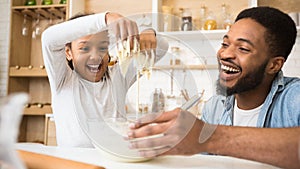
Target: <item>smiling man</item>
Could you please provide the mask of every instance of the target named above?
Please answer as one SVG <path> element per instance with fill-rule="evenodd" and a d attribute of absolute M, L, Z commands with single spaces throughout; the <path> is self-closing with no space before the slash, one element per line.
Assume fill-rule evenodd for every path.
<path fill-rule="evenodd" d="M 221 124 L 239 126 L 268 127 L 288 127 L 299 126 L 299 115 L 300 107 L 295 105 L 299 103 L 299 78 L 294 78 L 284 77 L 281 69 L 289 54 L 295 42 L 297 32 L 294 22 L 285 14 L 276 9 L 265 7 L 244 10 L 237 18 L 235 23 L 223 38 L 223 43 L 217 54 L 219 65 L 219 78 L 217 82 L 217 89 L 218 95 L 209 100 L 203 111 L 203 121 L 212 124 Z"/>
<path fill-rule="evenodd" d="M 223 42 L 217 54 L 219 65 L 219 78 L 217 82 L 217 88 L 218 94 L 210 99 L 204 107 L 202 119 L 198 119 L 190 113 L 179 108 L 171 111 L 147 116 L 130 125 L 131 131 L 128 131 L 129 147 L 139 150 L 141 155 L 145 157 L 152 157 L 162 155 L 191 155 L 203 152 L 207 152 L 213 154 L 224 155 L 253 160 L 285 168 L 300 168 L 300 78 L 284 77 L 281 69 L 292 49 L 297 35 L 295 23 L 288 15 L 274 8 L 266 7 L 257 7 L 244 10 L 237 17 L 234 24 L 223 38 Z M 145 139 L 135 139 L 158 134 L 161 136 Z"/>

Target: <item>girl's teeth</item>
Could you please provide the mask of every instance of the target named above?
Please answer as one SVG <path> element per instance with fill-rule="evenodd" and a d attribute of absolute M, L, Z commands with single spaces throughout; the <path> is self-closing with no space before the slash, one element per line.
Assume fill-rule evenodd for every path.
<path fill-rule="evenodd" d="M 99 65 L 88 65 L 88 66 L 90 70 L 90 71 L 95 73 L 99 71 Z"/>
<path fill-rule="evenodd" d="M 89 67 L 94 68 L 98 68 L 100 66 L 98 65 L 89 65 Z"/>

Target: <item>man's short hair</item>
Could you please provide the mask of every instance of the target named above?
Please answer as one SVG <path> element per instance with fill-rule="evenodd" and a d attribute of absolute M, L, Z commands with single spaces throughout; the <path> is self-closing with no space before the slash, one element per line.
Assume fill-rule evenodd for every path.
<path fill-rule="evenodd" d="M 290 17 L 290 16 L 283 12 L 275 8 L 269 7 L 256 7 L 252 8 L 246 9 L 239 13 L 235 21 L 236 22 L 241 19 L 246 18 L 250 18 L 254 20 L 266 28 L 266 33 L 264 37 L 266 42 L 269 46 L 268 50 L 271 57 L 283 56 L 286 60 L 292 49 L 296 39 L 297 33 L 296 26 L 294 22 Z"/>

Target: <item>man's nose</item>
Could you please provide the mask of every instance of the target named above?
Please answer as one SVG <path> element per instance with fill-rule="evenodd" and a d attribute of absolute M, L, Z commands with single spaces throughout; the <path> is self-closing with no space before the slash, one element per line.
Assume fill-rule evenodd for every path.
<path fill-rule="evenodd" d="M 228 46 L 227 48 L 223 49 L 220 50 L 220 54 L 219 55 L 220 59 L 234 59 L 236 57 L 235 50 L 233 46 Z"/>

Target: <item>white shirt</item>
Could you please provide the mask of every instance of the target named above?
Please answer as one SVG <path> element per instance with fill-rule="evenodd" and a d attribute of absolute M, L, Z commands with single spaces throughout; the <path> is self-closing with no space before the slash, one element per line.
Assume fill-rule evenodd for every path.
<path fill-rule="evenodd" d="M 44 61 L 50 85 L 52 101 L 52 106 L 56 127 L 56 137 L 58 146 L 79 147 L 94 147 L 82 128 L 87 129 L 87 121 L 90 120 L 101 119 L 101 115 L 109 115 L 116 113 L 115 108 L 118 108 L 121 113 L 125 113 L 125 99 L 127 89 L 132 85 L 135 74 L 135 69 L 131 66 L 124 77 L 121 73 L 118 65 L 117 65 L 109 69 L 110 78 L 99 82 L 90 82 L 80 77 L 75 71 L 71 70 L 67 64 L 66 57 L 64 49 L 66 44 L 84 36 L 97 33 L 106 27 L 105 18 L 105 13 L 100 13 L 79 18 L 55 25 L 44 31 L 42 35 L 42 48 Z M 156 46 L 164 50 L 157 50 L 157 56 L 160 57 L 167 51 L 168 45 L 165 41 L 157 41 L 162 44 Z"/>
<path fill-rule="evenodd" d="M 263 104 L 253 109 L 247 110 L 240 109 L 237 105 L 237 101 L 235 101 L 234 110 L 233 121 L 233 125 L 236 126 L 242 126 L 255 127 L 257 126 L 257 122 L 259 114 L 263 105 Z"/>

